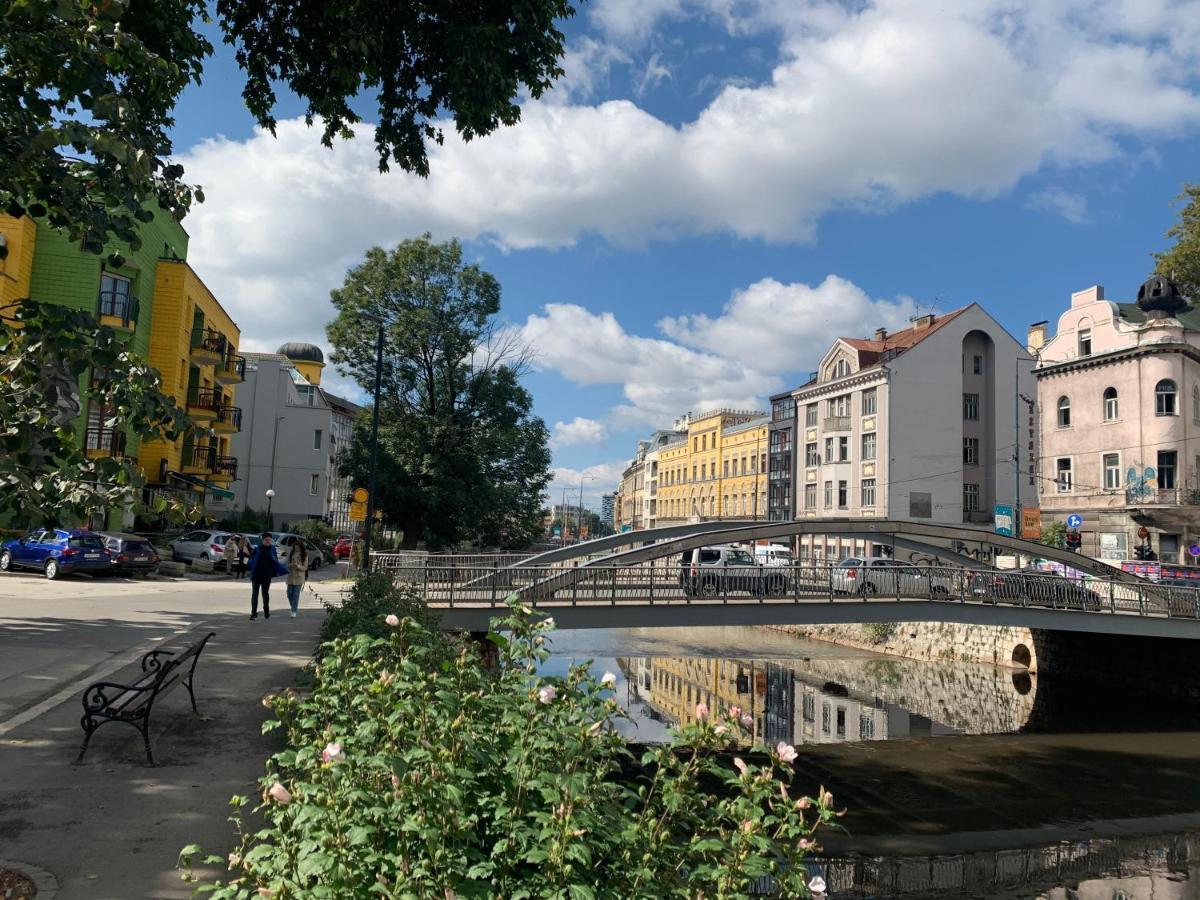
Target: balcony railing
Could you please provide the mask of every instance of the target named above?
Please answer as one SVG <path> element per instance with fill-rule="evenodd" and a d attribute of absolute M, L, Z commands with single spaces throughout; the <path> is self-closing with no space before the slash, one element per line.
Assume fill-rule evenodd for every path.
<path fill-rule="evenodd" d="M 228 344 L 224 335 L 214 329 L 202 328 L 197 328 L 192 331 L 191 342 L 191 348 L 193 352 L 201 352 L 214 355 L 222 358 L 226 357 Z"/>
<path fill-rule="evenodd" d="M 238 462 L 236 457 L 228 456 L 217 456 L 214 472 L 226 475 L 232 479 L 236 480 L 237 474 Z"/>
<path fill-rule="evenodd" d="M 230 380 L 243 381 L 245 376 L 246 361 L 244 357 L 230 351 L 226 355 L 219 369 L 219 374 Z"/>
<path fill-rule="evenodd" d="M 122 431 L 117 431 L 109 429 L 89 429 L 85 433 L 85 441 L 84 446 L 86 451 L 97 452 L 103 452 L 114 457 L 124 457 L 126 449 L 126 434 Z"/>
<path fill-rule="evenodd" d="M 194 445 L 184 455 L 184 465 L 207 472 L 216 471 L 216 446 L 206 446 Z"/>
<path fill-rule="evenodd" d="M 1125 490 L 1126 504 L 1131 506 L 1164 505 L 1200 505 L 1200 490 L 1193 488 L 1179 488 L 1159 489 L 1148 487 L 1130 487 Z"/>
<path fill-rule="evenodd" d="M 834 432 L 847 431 L 851 430 L 851 416 L 828 416 L 823 421 L 823 432 Z"/>
<path fill-rule="evenodd" d="M 192 387 L 188 389 L 187 406 L 191 409 L 198 409 L 216 413 L 223 407 L 223 395 L 221 391 L 211 388 Z"/>
<path fill-rule="evenodd" d="M 242 420 L 242 408 L 225 405 L 221 405 L 217 410 L 217 414 L 214 421 L 214 425 L 229 427 L 236 431 L 240 431 Z"/>
<path fill-rule="evenodd" d="M 137 297 L 129 294 L 111 291 L 101 291 L 98 298 L 98 312 L 100 316 L 108 316 L 120 319 L 125 327 L 133 327 L 138 321 L 140 310 L 140 304 Z"/>

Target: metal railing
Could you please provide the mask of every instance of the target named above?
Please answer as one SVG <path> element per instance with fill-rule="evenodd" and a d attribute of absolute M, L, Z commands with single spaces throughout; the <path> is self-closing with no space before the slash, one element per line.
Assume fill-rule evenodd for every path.
<path fill-rule="evenodd" d="M 838 432 L 851 430 L 851 416 L 829 416 L 823 419 L 823 432 Z"/>
<path fill-rule="evenodd" d="M 105 452 L 114 457 L 121 457 L 125 456 L 127 437 L 125 432 L 108 429 L 96 429 L 90 428 L 86 430 L 84 446 L 87 451 Z"/>
<path fill-rule="evenodd" d="M 216 409 L 217 414 L 213 424 L 229 425 L 235 430 L 240 431 L 242 422 L 242 408 L 222 404 Z"/>
<path fill-rule="evenodd" d="M 477 606 L 501 608 L 512 592 L 534 606 L 590 604 L 814 603 L 857 603 L 887 601 L 932 601 L 963 604 L 1002 605 L 1075 612 L 1200 619 L 1200 580 L 1195 587 L 1159 584 L 1145 579 L 1134 582 L 1080 575 L 1076 577 L 1025 570 L 972 569 L 949 566 L 862 566 L 799 564 L 790 566 L 680 565 L 679 556 L 623 566 L 582 566 L 576 560 L 556 566 L 503 565 L 504 556 L 419 558 L 414 554 L 378 554 L 375 567 L 392 572 L 398 581 L 421 587 L 430 606 Z"/>
<path fill-rule="evenodd" d="M 1147 487 L 1131 487 L 1126 489 L 1125 496 L 1126 504 L 1135 506 L 1158 505 L 1200 505 L 1200 490 L 1193 488 L 1175 488 L 1159 489 Z"/>
<path fill-rule="evenodd" d="M 200 469 L 206 472 L 212 472 L 216 470 L 216 446 L 209 446 L 194 445 L 186 449 L 183 455 L 183 465 Z"/>
<path fill-rule="evenodd" d="M 190 346 L 192 350 L 201 350 L 225 358 L 227 351 L 228 344 L 224 335 L 213 329 L 201 327 L 192 330 Z"/>
<path fill-rule="evenodd" d="M 217 456 L 215 464 L 214 472 L 225 474 L 236 481 L 238 466 L 238 461 L 236 457 L 228 456 Z"/>
<path fill-rule="evenodd" d="M 129 294 L 111 291 L 101 291 L 98 297 L 98 315 L 119 318 L 126 327 L 138 321 L 140 310 L 140 304 L 137 297 Z"/>
<path fill-rule="evenodd" d="M 219 412 L 223 405 L 224 396 L 220 390 L 212 388 L 189 387 L 187 397 L 187 406 L 191 408 L 208 410 L 214 412 Z"/>
<path fill-rule="evenodd" d="M 245 375 L 246 361 L 245 357 L 232 352 L 232 347 L 226 355 L 220 367 L 226 374 L 236 377 L 239 381 L 244 380 Z"/>

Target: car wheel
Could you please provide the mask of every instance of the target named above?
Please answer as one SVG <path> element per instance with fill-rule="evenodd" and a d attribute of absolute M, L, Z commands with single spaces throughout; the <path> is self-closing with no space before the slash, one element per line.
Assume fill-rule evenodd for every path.
<path fill-rule="evenodd" d="M 769 581 L 767 587 L 767 595 L 775 597 L 785 595 L 787 587 L 785 580 L 776 578 Z"/>
<path fill-rule="evenodd" d="M 701 584 L 699 590 L 699 595 L 706 597 L 715 597 L 719 595 L 719 586 L 717 580 L 713 579 L 706 579 Z"/>
<path fill-rule="evenodd" d="M 945 586 L 941 585 L 934 585 L 932 588 L 932 594 L 936 596 L 945 596 L 949 594 L 948 590 Z"/>
<path fill-rule="evenodd" d="M 5 551 L 0 554 L 0 571 L 9 571 L 12 565 L 12 559 L 10 551 Z"/>
<path fill-rule="evenodd" d="M 57 561 L 52 558 L 45 563 L 44 572 L 46 578 L 50 580 L 56 579 L 59 575 L 59 567 Z"/>
<path fill-rule="evenodd" d="M 863 582 L 858 588 L 857 593 L 862 596 L 872 596 L 876 594 L 876 588 L 874 584 L 870 582 Z"/>

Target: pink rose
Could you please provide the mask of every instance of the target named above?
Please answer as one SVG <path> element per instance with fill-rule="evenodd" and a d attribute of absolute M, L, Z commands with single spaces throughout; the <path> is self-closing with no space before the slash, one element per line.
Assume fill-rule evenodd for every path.
<path fill-rule="evenodd" d="M 776 752 L 782 762 L 789 763 L 794 762 L 798 755 L 796 749 L 791 745 L 781 741 L 776 745 Z"/>
<path fill-rule="evenodd" d="M 729 708 L 729 715 L 734 718 L 740 717 L 742 713 L 741 707 L 736 705 Z"/>
<path fill-rule="evenodd" d="M 542 704 L 547 705 L 555 700 L 557 693 L 555 687 L 548 685 L 538 690 L 538 699 Z"/>
<path fill-rule="evenodd" d="M 709 709 L 705 703 L 698 703 L 695 708 L 695 715 L 698 720 L 703 720 L 709 716 Z"/>
<path fill-rule="evenodd" d="M 326 746 L 322 752 L 322 758 L 324 762 L 329 763 L 341 762 L 345 760 L 345 756 L 340 743 L 330 742 Z"/>
<path fill-rule="evenodd" d="M 744 726 L 748 728 L 753 725 L 753 717 L 749 714 L 744 714 L 741 718 L 741 722 Z"/>
<path fill-rule="evenodd" d="M 385 622 L 388 626 L 393 627 L 398 626 L 400 621 L 397 615 L 393 614 L 388 614 L 385 618 Z"/>
<path fill-rule="evenodd" d="M 290 803 L 292 799 L 290 792 L 279 782 L 274 782 L 268 790 L 269 796 L 280 804 L 285 805 Z"/>
<path fill-rule="evenodd" d="M 744 760 L 739 757 L 735 757 L 733 760 L 734 765 L 742 775 L 748 775 L 748 767 Z"/>
<path fill-rule="evenodd" d="M 600 680 L 600 684 L 605 687 L 610 688 L 614 687 L 616 683 L 616 677 L 614 673 L 606 671 Z"/>

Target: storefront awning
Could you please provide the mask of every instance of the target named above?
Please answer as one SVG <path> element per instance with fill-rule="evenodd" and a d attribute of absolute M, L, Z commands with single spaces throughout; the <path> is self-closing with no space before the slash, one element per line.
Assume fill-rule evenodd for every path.
<path fill-rule="evenodd" d="M 230 499 L 234 498 L 234 493 L 224 488 L 193 475 L 172 471 L 168 471 L 168 476 L 179 480 L 200 488 L 217 498 Z"/>

